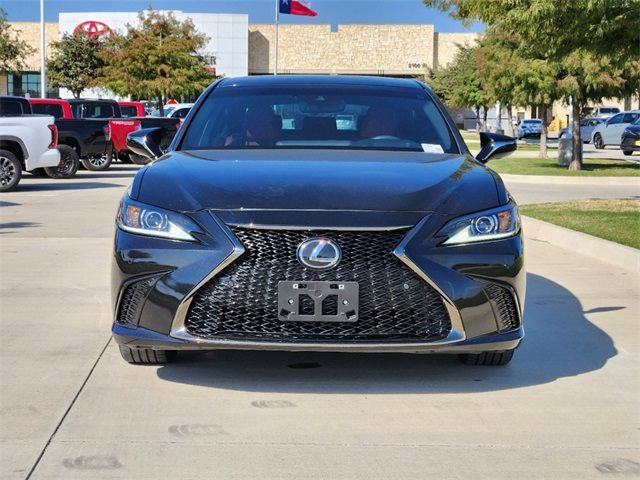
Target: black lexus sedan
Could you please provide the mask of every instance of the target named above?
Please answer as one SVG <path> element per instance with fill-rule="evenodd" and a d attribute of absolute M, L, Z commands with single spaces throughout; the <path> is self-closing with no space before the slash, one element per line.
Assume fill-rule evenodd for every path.
<path fill-rule="evenodd" d="M 633 122 L 633 123 L 626 127 L 622 134 L 620 147 L 623 152 L 623 154 L 628 156 L 633 154 L 634 151 L 640 151 L 640 117 Z"/>
<path fill-rule="evenodd" d="M 338 76 L 267 76 L 219 80 L 200 97 L 168 148 L 161 148 L 167 133 L 160 129 L 139 130 L 128 137 L 130 149 L 157 160 L 140 170 L 118 208 L 112 281 L 115 318 L 112 330 L 124 359 L 131 363 L 156 364 L 174 360 L 177 351 L 188 349 L 239 349 L 309 351 L 438 353 L 457 354 L 464 363 L 476 365 L 506 365 L 523 337 L 522 316 L 526 286 L 519 210 L 497 174 L 483 165 L 488 159 L 515 150 L 515 140 L 498 134 L 481 134 L 482 151 L 474 159 L 439 99 L 424 84 L 411 80 Z"/>

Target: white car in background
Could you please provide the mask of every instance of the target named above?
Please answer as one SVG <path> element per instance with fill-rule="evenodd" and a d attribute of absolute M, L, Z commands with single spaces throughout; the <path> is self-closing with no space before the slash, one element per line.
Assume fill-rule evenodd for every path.
<path fill-rule="evenodd" d="M 620 108 L 616 107 L 599 106 L 594 108 L 591 112 L 589 117 L 609 118 L 616 114 L 620 113 Z"/>
<path fill-rule="evenodd" d="M 53 115 L 32 115 L 30 105 L 26 99 L 20 97 L 2 96 L 0 100 L 0 192 L 5 192 L 11 190 L 17 186 L 21 179 L 23 170 L 32 171 L 42 168 L 57 168 L 60 162 L 60 152 L 56 149 L 58 134 Z"/>
<path fill-rule="evenodd" d="M 192 103 L 179 103 L 177 104 L 169 104 L 164 106 L 164 113 L 165 117 L 176 118 L 180 119 L 182 122 L 187 115 L 194 104 Z"/>
<path fill-rule="evenodd" d="M 640 110 L 632 110 L 619 113 L 611 117 L 605 122 L 596 126 L 592 133 L 592 142 L 596 149 L 602 149 L 608 145 L 620 146 L 622 134 L 627 126 L 628 126 L 640 117 Z"/>

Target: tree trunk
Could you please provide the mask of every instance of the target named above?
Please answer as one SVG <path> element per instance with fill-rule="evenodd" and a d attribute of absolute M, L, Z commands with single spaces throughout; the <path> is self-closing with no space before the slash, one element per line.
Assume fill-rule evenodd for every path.
<path fill-rule="evenodd" d="M 158 98 L 159 107 L 159 111 L 160 117 L 163 117 L 164 115 L 164 105 L 163 98 L 164 97 L 160 96 Z"/>
<path fill-rule="evenodd" d="M 504 131 L 502 124 L 502 103 L 496 113 L 496 121 L 497 119 L 496 127 L 496 131 L 499 133 L 500 130 Z"/>
<path fill-rule="evenodd" d="M 626 95 L 624 98 L 624 111 L 631 110 L 632 106 L 632 100 L 631 95 Z"/>
<path fill-rule="evenodd" d="M 572 160 L 569 166 L 568 170 L 582 170 L 582 142 L 580 132 L 580 113 L 581 111 L 580 104 L 574 100 L 572 110 L 573 119 L 572 120 Z"/>
<path fill-rule="evenodd" d="M 487 131 L 487 117 L 488 115 L 487 108 L 485 105 L 483 108 L 483 125 L 482 123 L 483 130 Z"/>
<path fill-rule="evenodd" d="M 541 158 L 547 158 L 547 146 L 548 130 L 546 121 L 547 113 L 547 106 L 543 106 L 539 108 L 542 122 L 541 127 L 540 145 L 539 156 Z"/>
<path fill-rule="evenodd" d="M 512 110 L 512 106 L 510 103 L 507 107 L 508 120 L 507 127 L 508 127 L 507 131 L 507 135 L 514 137 L 513 119 Z"/>
<path fill-rule="evenodd" d="M 475 109 L 476 117 L 476 132 L 479 133 L 480 131 L 480 107 L 476 107 Z"/>

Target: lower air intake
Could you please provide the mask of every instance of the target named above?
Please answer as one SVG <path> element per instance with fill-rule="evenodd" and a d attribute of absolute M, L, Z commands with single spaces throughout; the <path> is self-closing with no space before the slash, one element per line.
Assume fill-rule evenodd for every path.
<path fill-rule="evenodd" d="M 485 287 L 485 290 L 494 308 L 497 318 L 500 332 L 501 331 L 513 330 L 519 326 L 518 311 L 514 295 L 508 288 L 492 283 Z"/>

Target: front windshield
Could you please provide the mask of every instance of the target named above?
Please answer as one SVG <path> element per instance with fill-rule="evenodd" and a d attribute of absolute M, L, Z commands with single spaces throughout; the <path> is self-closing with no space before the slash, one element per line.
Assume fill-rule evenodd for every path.
<path fill-rule="evenodd" d="M 640 115 L 633 123 L 633 125 L 640 125 Z"/>
<path fill-rule="evenodd" d="M 319 148 L 424 151 L 439 153 L 459 153 L 455 140 L 443 116 L 425 91 L 415 89 L 353 85 L 288 85 L 268 87 L 219 87 L 210 94 L 189 125 L 180 149 L 185 150 L 215 149 L 298 148 Z"/>

